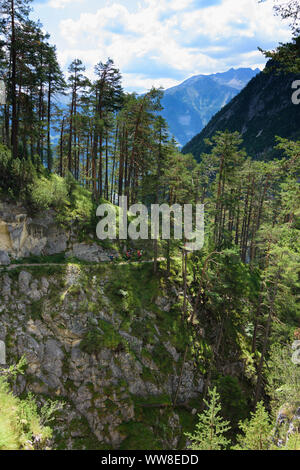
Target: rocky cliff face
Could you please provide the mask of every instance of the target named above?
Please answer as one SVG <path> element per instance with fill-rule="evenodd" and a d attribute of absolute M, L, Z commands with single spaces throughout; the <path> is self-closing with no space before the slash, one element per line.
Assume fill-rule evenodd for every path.
<path fill-rule="evenodd" d="M 90 265 L 75 263 L 23 266 L 9 265 L 0 267 L 0 340 L 5 342 L 8 364 L 16 363 L 24 354 L 27 360 L 26 373 L 17 380 L 16 393 L 33 392 L 41 402 L 48 398 L 64 402 L 63 409 L 58 413 L 55 423 L 55 448 L 139 448 L 144 449 L 179 448 L 185 445 L 184 431 L 194 426 L 194 420 L 203 384 L 190 351 L 182 365 L 185 348 L 189 341 L 189 335 L 181 319 L 180 296 L 174 287 L 167 285 L 163 279 L 153 276 L 151 264 L 116 264 L 102 263 Z M 108 258 L 108 253 L 96 244 L 81 244 L 72 238 L 72 231 L 66 234 L 58 228 L 51 213 L 42 218 L 30 219 L 21 207 L 2 204 L 0 245 L 3 252 L 13 257 L 51 253 L 66 249 L 83 257 L 98 256 L 98 260 Z M 176 408 L 171 407 L 182 371 L 182 376 L 179 386 Z"/>
<path fill-rule="evenodd" d="M 26 374 L 18 380 L 17 393 L 31 392 L 42 397 L 61 399 L 67 403 L 56 425 L 56 444 L 69 447 L 101 445 L 119 447 L 126 438 L 132 441 L 135 428 L 142 422 L 147 436 L 152 436 L 152 442 L 147 443 L 148 448 L 162 446 L 176 448 L 182 438 L 181 414 L 168 407 L 176 391 L 183 358 L 184 331 L 180 331 L 180 314 L 176 307 L 176 293 L 162 292 L 152 299 L 152 307 L 143 308 L 136 304 L 132 290 L 133 286 L 125 282 L 127 266 L 90 268 L 70 265 L 64 267 L 49 267 L 50 274 L 45 268 L 31 267 L 25 271 L 20 268 L 1 273 L 0 339 L 6 343 L 8 362 L 13 363 L 25 354 L 28 363 Z M 190 356 L 184 366 L 178 399 L 178 403 L 188 403 L 197 398 L 202 390 L 203 383 Z M 137 272 L 132 275 L 142 278 L 150 267 L 136 267 Z M 164 437 L 156 427 L 165 421 L 168 432 Z M 135 287 L 138 291 L 144 287 L 138 282 Z M 151 409 L 151 419 L 146 418 Z"/>
<path fill-rule="evenodd" d="M 291 437 L 296 433 L 300 433 L 300 403 L 294 403 L 293 405 L 289 404 L 282 406 L 277 415 L 276 420 L 276 426 L 274 430 L 274 441 L 276 445 L 280 448 L 287 444 Z"/>
<path fill-rule="evenodd" d="M 6 202 L 0 202 L 0 250 L 4 251 L 14 258 L 26 257 L 33 254 L 34 255 L 46 254 L 50 255 L 65 251 L 67 248 L 67 244 L 70 234 L 64 230 L 60 229 L 55 222 L 54 211 L 49 211 L 42 216 L 38 216 L 34 218 L 30 218 L 27 213 L 25 208 L 20 205 Z"/>
<path fill-rule="evenodd" d="M 49 210 L 34 217 L 30 217 L 25 209 L 22 205 L 4 201 L 0 201 L 0 265 L 9 265 L 12 259 L 26 258 L 32 255 L 38 256 L 43 255 L 52 255 L 62 253 L 66 253 L 67 257 L 75 257 L 80 260 L 91 262 L 109 261 L 109 253 L 94 242 L 92 233 L 91 238 L 89 243 L 79 243 L 76 228 L 76 221 L 71 221 L 68 227 L 61 227 L 57 224 L 54 210 Z"/>

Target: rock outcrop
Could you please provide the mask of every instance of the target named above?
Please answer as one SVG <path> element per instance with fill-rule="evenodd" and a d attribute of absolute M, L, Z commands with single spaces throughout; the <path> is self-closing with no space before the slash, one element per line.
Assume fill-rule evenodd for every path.
<path fill-rule="evenodd" d="M 0 204 L 0 265 L 9 265 L 12 259 L 26 258 L 32 255 L 38 256 L 45 255 L 43 256 L 65 253 L 67 257 L 73 257 L 83 261 L 96 263 L 109 260 L 110 252 L 106 251 L 99 245 L 91 240 L 89 243 L 79 243 L 77 234 L 75 221 L 71 222 L 69 227 L 62 227 L 57 224 L 54 210 L 49 210 L 42 214 L 30 217 L 25 208 L 21 205 L 2 201 Z"/>
<path fill-rule="evenodd" d="M 279 448 L 287 444 L 292 435 L 296 433 L 300 433 L 300 404 L 298 403 L 293 405 L 287 404 L 280 409 L 277 416 L 276 421 L 276 426 L 274 434 L 275 438 L 274 440 L 276 444 Z"/>
<path fill-rule="evenodd" d="M 67 248 L 67 243 L 70 237 L 70 231 L 60 228 L 55 221 L 55 215 L 54 211 L 50 210 L 39 216 L 33 218 L 29 217 L 24 207 L 19 204 L 0 202 L 0 249 L 3 254 L 0 257 L 0 264 L 7 264 L 7 256 L 16 259 L 30 256 L 31 255 L 50 255 L 64 252 Z"/>
<path fill-rule="evenodd" d="M 50 275 L 48 266 L 19 267 L 0 273 L 0 340 L 5 342 L 8 364 L 16 363 L 24 354 L 27 361 L 26 373 L 17 380 L 16 393 L 33 392 L 42 401 L 47 397 L 65 402 L 55 424 L 55 448 L 102 448 L 129 448 L 133 445 L 137 448 L 179 448 L 184 442 L 184 428 L 181 421 L 183 412 L 194 418 L 190 412 L 170 406 L 176 392 L 181 371 L 184 345 L 181 335 L 185 332 L 176 306 L 177 299 L 174 290 L 168 293 L 160 287 L 150 303 L 145 300 L 139 305 L 139 294 L 150 289 L 141 275 L 151 273 L 151 265 L 131 267 L 134 281 L 127 280 L 128 266 L 103 264 L 95 266 L 68 265 L 52 266 Z M 190 353 L 186 359 L 179 388 L 177 403 L 186 405 L 193 401 L 197 403 L 204 384 Z M 143 429 L 143 442 L 129 443 L 140 435 L 140 425 Z M 162 432 L 161 427 L 163 421 L 168 432 Z M 190 403 L 190 410 L 196 407 Z"/>

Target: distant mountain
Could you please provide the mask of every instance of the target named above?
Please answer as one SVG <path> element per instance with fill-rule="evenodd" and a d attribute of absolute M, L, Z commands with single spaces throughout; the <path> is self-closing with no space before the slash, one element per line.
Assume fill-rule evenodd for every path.
<path fill-rule="evenodd" d="M 255 158 L 260 158 L 263 154 L 265 158 L 272 158 L 278 154 L 273 149 L 276 136 L 292 139 L 300 139 L 300 105 L 292 104 L 292 84 L 294 80 L 300 79 L 300 75 L 276 73 L 269 71 L 269 73 L 262 72 L 254 77 L 243 90 L 213 117 L 205 128 L 181 149 L 185 153 L 192 153 L 199 160 L 201 153 L 208 151 L 208 147 L 203 140 L 211 137 L 218 131 L 238 131 L 242 134 L 245 147 L 249 155 Z M 271 67 L 268 63 L 266 70 Z"/>
<path fill-rule="evenodd" d="M 194 136 L 201 131 L 209 121 L 213 115 L 217 112 L 244 88 L 249 81 L 259 72 L 259 69 L 244 68 L 236 69 L 232 68 L 226 72 L 209 75 L 198 75 L 190 78 L 179 85 L 166 90 L 162 102 L 164 109 L 161 114 L 165 118 L 169 125 L 171 134 L 174 135 L 180 145 L 184 145 Z"/>

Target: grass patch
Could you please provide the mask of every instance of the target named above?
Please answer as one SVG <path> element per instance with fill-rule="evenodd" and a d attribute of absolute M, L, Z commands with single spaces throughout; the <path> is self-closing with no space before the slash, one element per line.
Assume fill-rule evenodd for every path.
<path fill-rule="evenodd" d="M 114 349 L 112 350 L 122 349 L 122 350 L 126 348 L 126 344 L 124 343 L 123 339 L 119 333 L 115 329 L 113 325 L 109 323 L 104 320 L 98 320 L 99 328 L 93 327 L 88 330 L 80 344 L 81 350 L 89 354 L 98 353 L 101 349 L 105 348 Z"/>
<path fill-rule="evenodd" d="M 155 346 L 152 352 L 152 357 L 155 363 L 159 368 L 162 372 L 168 373 L 172 372 L 173 368 L 174 361 L 172 357 L 169 352 L 165 349 L 163 345 L 159 343 L 159 344 L 155 345 Z"/>
<path fill-rule="evenodd" d="M 42 317 L 43 307 L 43 299 L 39 299 L 41 300 L 34 301 L 31 303 L 30 310 L 30 314 L 31 318 L 35 319 L 39 319 Z"/>
<path fill-rule="evenodd" d="M 147 264 L 132 263 L 128 264 L 116 266 L 110 266 L 109 273 L 110 282 L 106 289 L 108 296 L 119 306 L 123 298 L 126 298 L 132 308 L 134 306 L 141 308 L 146 308 L 152 305 L 153 301 L 158 294 L 159 288 L 159 279 L 153 275 L 153 268 L 152 264 Z M 125 297 L 121 292 L 126 292 Z"/>
<path fill-rule="evenodd" d="M 157 440 L 153 434 L 152 429 L 146 426 L 142 423 L 132 422 L 124 423 L 119 426 L 119 431 L 126 436 L 127 436 L 121 444 L 118 450 L 163 450 L 163 448 L 158 439 Z"/>
<path fill-rule="evenodd" d="M 45 256 L 43 255 L 38 256 L 36 255 L 32 255 L 28 257 L 20 259 L 14 260 L 12 260 L 11 264 L 61 264 L 66 263 L 65 254 L 63 253 L 59 253 L 57 254 Z"/>

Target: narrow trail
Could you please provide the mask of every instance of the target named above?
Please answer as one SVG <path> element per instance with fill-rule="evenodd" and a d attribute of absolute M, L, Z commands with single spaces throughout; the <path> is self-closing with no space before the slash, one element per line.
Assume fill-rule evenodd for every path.
<path fill-rule="evenodd" d="M 20 267 L 35 267 L 54 266 L 56 267 L 61 266 L 65 266 L 75 264 L 77 263 L 27 263 L 13 264 L 6 266 L 2 266 L 0 267 L 0 271 L 7 270 L 11 270 L 16 269 Z M 126 265 L 135 263 L 136 264 L 147 264 L 152 263 L 155 261 L 153 260 L 147 260 L 141 261 L 135 260 L 131 261 L 130 260 L 126 261 L 122 261 L 120 262 L 114 261 L 115 262 L 109 261 L 101 261 L 97 263 L 87 263 L 82 266 L 90 267 L 97 266 L 104 263 L 107 264 L 114 266 L 115 265 Z M 163 261 L 166 259 L 162 257 L 157 259 L 158 262 Z"/>

